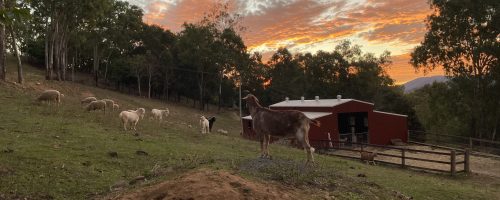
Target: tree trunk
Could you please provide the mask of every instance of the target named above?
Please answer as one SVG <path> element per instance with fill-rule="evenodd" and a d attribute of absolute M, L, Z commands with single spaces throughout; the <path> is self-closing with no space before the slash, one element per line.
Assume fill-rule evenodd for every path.
<path fill-rule="evenodd" d="M 200 93 L 200 108 L 202 111 L 204 107 L 203 100 L 203 92 L 204 74 L 202 69 L 201 74 L 201 80 L 199 85 Z"/>
<path fill-rule="evenodd" d="M 110 62 L 110 57 L 112 53 L 112 50 L 110 50 L 109 54 L 108 54 L 105 67 L 104 80 L 105 83 L 108 83 L 107 74 L 108 70 L 108 66 Z"/>
<path fill-rule="evenodd" d="M 93 54 L 94 60 L 93 64 L 94 68 L 95 82 L 95 86 L 98 87 L 98 79 L 99 63 L 98 47 L 98 43 L 97 45 L 96 43 L 93 49 Z"/>
<path fill-rule="evenodd" d="M 6 81 L 6 70 L 7 72 L 5 59 L 6 49 L 6 44 L 5 25 L 2 23 L 0 23 L 0 80 Z M 0 0 L 0 8 L 2 11 L 5 7 L 4 2 L 4 0 Z"/>
<path fill-rule="evenodd" d="M 219 88 L 218 103 L 218 111 L 219 113 L 221 109 L 221 105 L 222 91 L 222 86 L 223 74 L 222 71 L 220 75 Z"/>
<path fill-rule="evenodd" d="M 148 66 L 148 99 L 151 99 L 151 86 L 152 72 L 152 68 L 150 64 Z"/>
<path fill-rule="evenodd" d="M 65 81 L 66 81 L 66 72 L 68 65 L 68 51 L 67 47 L 68 43 L 66 34 L 65 34 L 63 42 L 62 55 L 62 60 L 63 58 L 62 65 L 62 80 Z"/>
<path fill-rule="evenodd" d="M 138 90 L 139 96 L 143 97 L 142 96 L 141 91 L 141 81 L 139 72 L 136 73 L 137 79 Z"/>
<path fill-rule="evenodd" d="M 61 71 L 60 64 L 61 66 L 60 60 L 61 62 L 61 57 L 60 52 L 61 54 L 61 47 L 60 49 L 61 43 L 61 37 L 59 33 L 60 31 L 59 23 L 56 19 L 55 24 L 55 32 L 53 36 L 54 36 L 55 40 L 55 52 L 54 57 L 55 61 L 54 63 L 56 71 L 58 81 L 61 81 Z"/>
<path fill-rule="evenodd" d="M 74 69 L 76 64 L 75 60 L 75 56 L 74 55 L 72 59 L 71 70 L 71 81 L 74 82 Z"/>
<path fill-rule="evenodd" d="M 44 54 L 45 56 L 45 64 L 46 72 L 45 76 L 46 80 L 50 80 L 50 76 L 49 59 L 49 42 L 50 38 L 49 37 L 50 27 L 47 19 L 46 24 L 45 42 Z"/>
<path fill-rule="evenodd" d="M 163 96 L 168 102 L 169 98 L 169 88 L 168 83 L 169 85 L 168 74 L 168 68 L 167 68 L 165 73 L 165 77 L 163 87 Z"/>
<path fill-rule="evenodd" d="M 54 60 L 54 55 L 55 37 L 55 32 L 51 32 L 53 33 L 49 35 L 50 41 L 49 48 L 50 46 L 49 57 L 48 65 L 49 71 L 49 76 L 48 80 L 52 80 L 53 76 Z"/>
<path fill-rule="evenodd" d="M 6 81 L 6 65 L 5 60 L 6 48 L 6 44 L 5 25 L 2 23 L 0 23 L 0 80 Z M 5 4 L 4 0 L 0 0 L 0 10 L 4 10 L 5 6 Z"/>
<path fill-rule="evenodd" d="M 14 48 L 14 53 L 17 59 L 18 73 L 18 82 L 19 84 L 23 84 L 24 82 L 22 65 L 20 52 L 17 43 L 17 37 L 14 30 L 12 26 L 10 26 L 9 29 L 9 31 L 11 35 L 12 41 L 12 45 Z"/>

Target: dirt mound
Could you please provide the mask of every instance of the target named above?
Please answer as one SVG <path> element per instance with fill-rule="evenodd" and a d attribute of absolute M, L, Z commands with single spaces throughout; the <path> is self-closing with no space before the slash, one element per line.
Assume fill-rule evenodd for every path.
<path fill-rule="evenodd" d="M 107 199 L 132 199 L 136 200 L 147 199 L 301 199 L 295 189 L 279 185 L 267 183 L 268 184 L 253 182 L 224 171 L 214 171 L 206 169 L 202 169 L 193 172 L 189 172 L 175 179 L 137 190 L 132 192 Z"/>

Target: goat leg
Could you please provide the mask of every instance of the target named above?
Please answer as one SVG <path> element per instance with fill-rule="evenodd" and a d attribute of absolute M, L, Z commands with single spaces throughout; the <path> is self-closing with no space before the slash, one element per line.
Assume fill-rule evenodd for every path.
<path fill-rule="evenodd" d="M 268 138 L 266 138 L 265 149 L 266 156 L 268 159 L 272 159 L 271 155 L 269 153 L 269 147 L 271 136 L 272 135 L 268 135 L 264 136 Z"/>
<path fill-rule="evenodd" d="M 265 158 L 264 147 L 265 139 L 265 135 L 261 135 L 260 141 L 261 145 L 261 154 L 260 158 Z"/>

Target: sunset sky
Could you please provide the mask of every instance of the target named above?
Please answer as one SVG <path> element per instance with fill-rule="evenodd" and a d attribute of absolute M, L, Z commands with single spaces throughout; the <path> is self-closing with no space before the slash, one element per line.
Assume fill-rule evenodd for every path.
<path fill-rule="evenodd" d="M 250 51 L 257 51 L 262 53 L 266 56 L 272 54 L 278 47 L 287 47 L 292 53 L 301 52 L 332 51 L 334 47 L 340 40 L 349 39 L 355 44 L 361 45 L 363 50 L 378 55 L 388 49 L 392 55 L 393 64 L 387 70 L 390 76 L 399 84 L 425 75 L 421 72 L 417 73 L 408 63 L 410 58 L 409 54 L 416 45 L 420 43 L 426 31 L 425 26 L 425 18 L 431 11 L 427 0 L 287 0 L 233 0 L 228 1 L 233 12 L 243 15 L 242 25 L 248 29 L 241 34 Z M 197 22 L 214 4 L 215 0 L 127 0 L 131 3 L 143 8 L 145 13 L 144 19 L 146 23 L 159 25 L 174 32 L 180 32 L 183 22 Z M 443 71 L 437 70 L 426 75 L 442 75 Z"/>

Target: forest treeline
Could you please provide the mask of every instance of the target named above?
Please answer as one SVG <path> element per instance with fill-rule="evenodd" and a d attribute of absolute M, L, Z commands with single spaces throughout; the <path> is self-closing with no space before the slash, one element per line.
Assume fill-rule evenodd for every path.
<path fill-rule="evenodd" d="M 230 12 L 226 4 L 216 2 L 199 22 L 184 23 L 180 32 L 175 33 L 156 25 L 146 24 L 143 20 L 143 9 L 120 0 L 92 0 L 84 1 L 62 0 L 0 0 L 3 27 L 0 31 L 0 48 L 4 55 L 7 50 L 18 58 L 18 82 L 22 84 L 22 61 L 29 61 L 45 70 L 46 80 L 69 81 L 75 80 L 75 72 L 92 75 L 94 84 L 99 87 L 105 87 L 146 97 L 174 101 L 191 98 L 194 106 L 205 110 L 208 104 L 215 104 L 221 107 L 235 107 L 238 103 L 239 87 L 258 96 L 265 106 L 289 98 L 298 99 L 302 96 L 309 100 L 317 96 L 321 98 L 334 98 L 339 94 L 346 98 L 353 98 L 375 103 L 376 109 L 408 115 L 410 128 L 435 132 L 495 139 L 500 117 L 500 99 L 498 55 L 500 38 L 499 33 L 498 2 L 483 0 L 478 4 L 467 1 L 430 1 L 434 13 L 427 18 L 428 31 L 424 40 L 412 53 L 412 64 L 419 70 L 431 70 L 438 67 L 444 68 L 451 81 L 426 87 L 408 95 L 387 75 L 386 70 L 390 65 L 390 53 L 386 52 L 379 56 L 361 51 L 360 46 L 344 40 L 327 51 L 292 54 L 287 48 L 280 48 L 264 61 L 262 53 L 250 53 L 240 34 L 246 29 L 240 25 L 241 16 Z M 5 79 L 5 68 L 2 63 L 1 78 Z M 0 62 L 6 63 L 3 55 Z"/>

